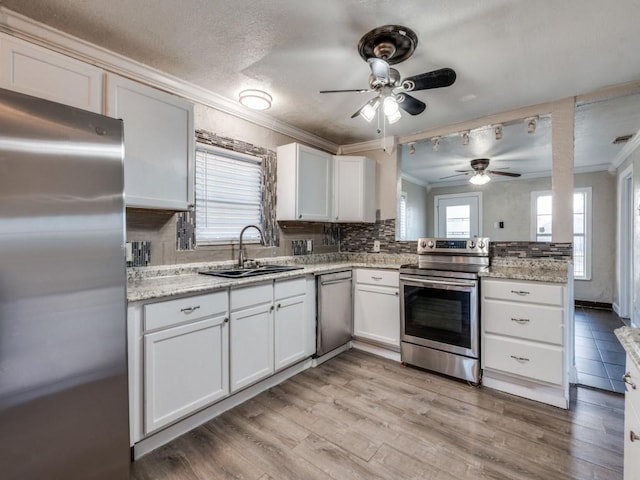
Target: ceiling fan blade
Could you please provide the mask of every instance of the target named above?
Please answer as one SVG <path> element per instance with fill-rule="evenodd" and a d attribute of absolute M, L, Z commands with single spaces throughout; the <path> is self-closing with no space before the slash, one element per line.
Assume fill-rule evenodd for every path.
<path fill-rule="evenodd" d="M 426 108 L 426 104 L 423 102 L 407 94 L 402 93 L 395 96 L 399 107 L 406 111 L 408 113 L 412 115 L 417 115 L 423 112 Z"/>
<path fill-rule="evenodd" d="M 369 89 L 348 89 L 344 90 L 327 90 L 321 91 L 318 93 L 366 93 L 373 92 L 373 90 Z"/>
<path fill-rule="evenodd" d="M 518 173 L 505 172 L 496 170 L 487 170 L 486 173 L 487 173 L 495 175 L 499 175 L 513 177 L 519 177 L 522 175 Z"/>
<path fill-rule="evenodd" d="M 474 171 L 472 170 L 454 170 L 455 172 L 466 173 L 474 173 Z"/>
<path fill-rule="evenodd" d="M 389 84 L 390 73 L 390 69 L 389 65 L 385 60 L 380 58 L 373 57 L 366 60 L 367 61 L 374 77 L 378 79 L 383 79 L 385 84 Z"/>
<path fill-rule="evenodd" d="M 442 68 L 442 69 L 431 71 L 406 78 L 402 82 L 403 91 L 413 91 L 437 88 L 447 87 L 453 84 L 456 79 L 456 74 L 454 70 L 450 68 Z"/>
<path fill-rule="evenodd" d="M 464 176 L 469 175 L 469 172 L 465 172 L 467 173 L 461 173 L 453 175 L 446 176 L 444 177 L 440 177 L 440 180 L 445 179 L 461 176 Z"/>

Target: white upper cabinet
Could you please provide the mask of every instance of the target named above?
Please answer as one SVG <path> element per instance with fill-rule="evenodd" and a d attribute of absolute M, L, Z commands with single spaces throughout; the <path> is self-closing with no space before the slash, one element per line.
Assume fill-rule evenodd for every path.
<path fill-rule="evenodd" d="M 97 113 L 102 113 L 103 71 L 93 66 L 41 47 L 4 34 L 0 34 L 0 87 Z"/>
<path fill-rule="evenodd" d="M 106 115 L 124 120 L 125 156 L 125 200 L 128 207 L 186 210 L 193 205 L 194 137 L 194 123 L 193 104 L 176 96 L 160 91 L 112 74 L 107 74 L 106 103 Z"/>
<path fill-rule="evenodd" d="M 321 221 L 328 222 L 332 221 L 332 191 L 333 187 L 332 164 L 332 156 L 327 153 L 295 143 L 277 147 L 277 220 L 284 220 Z"/>
<path fill-rule="evenodd" d="M 375 161 L 365 157 L 355 156 L 334 156 L 334 220 L 338 222 L 375 222 L 375 200 L 376 168 Z"/>

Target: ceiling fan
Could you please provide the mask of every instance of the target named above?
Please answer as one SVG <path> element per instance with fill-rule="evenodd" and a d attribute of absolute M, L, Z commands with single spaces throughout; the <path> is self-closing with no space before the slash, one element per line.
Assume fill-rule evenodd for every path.
<path fill-rule="evenodd" d="M 369 121 L 373 119 L 377 110 L 380 106 L 390 124 L 397 122 L 401 117 L 399 107 L 411 115 L 418 115 L 426 109 L 425 103 L 408 94 L 408 92 L 452 86 L 456 79 L 456 72 L 450 68 L 444 68 L 412 76 L 402 79 L 399 72 L 389 66 L 402 62 L 411 56 L 415 50 L 418 40 L 417 35 L 409 28 L 398 25 L 386 25 L 372 30 L 361 38 L 358 45 L 359 54 L 368 63 L 371 70 L 368 89 L 330 90 L 324 90 L 319 93 L 339 93 L 344 92 L 367 93 L 375 92 L 377 94 L 350 117 L 354 118 L 359 115 Z"/>
<path fill-rule="evenodd" d="M 488 170 L 490 159 L 486 158 L 481 158 L 479 159 L 474 159 L 470 161 L 471 170 L 455 170 L 456 174 L 439 178 L 442 180 L 464 175 L 473 175 L 468 181 L 473 184 L 480 185 L 487 184 L 490 180 L 488 174 L 512 177 L 520 177 L 522 174 L 502 171 L 507 169 L 510 167 L 505 167 L 497 169 Z"/>

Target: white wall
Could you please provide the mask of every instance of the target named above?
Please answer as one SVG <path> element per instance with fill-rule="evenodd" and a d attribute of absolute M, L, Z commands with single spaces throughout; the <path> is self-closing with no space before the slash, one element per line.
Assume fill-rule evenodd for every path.
<path fill-rule="evenodd" d="M 427 189 L 421 185 L 417 184 L 405 179 L 401 179 L 401 191 L 407 193 L 407 239 L 414 240 L 425 235 L 427 228 L 428 213 L 427 210 Z"/>
<path fill-rule="evenodd" d="M 487 236 L 493 241 L 531 241 L 531 191 L 551 190 L 551 177 L 526 180 L 493 181 L 483 186 L 468 185 L 444 188 L 433 188 L 428 195 L 429 226 L 428 234 L 433 236 L 433 199 L 435 195 L 476 191 L 483 191 L 483 228 L 482 235 Z M 615 269 L 616 193 L 616 177 L 606 172 L 574 174 L 573 181 L 575 188 L 592 186 L 593 227 L 592 254 L 592 279 L 587 281 L 575 280 L 575 299 L 608 303 L 613 303 L 615 290 Z M 504 221 L 504 229 L 494 228 L 494 222 Z"/>

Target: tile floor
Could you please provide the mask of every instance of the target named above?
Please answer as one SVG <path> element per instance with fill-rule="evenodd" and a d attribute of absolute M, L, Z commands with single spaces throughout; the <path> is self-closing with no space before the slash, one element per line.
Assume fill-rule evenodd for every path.
<path fill-rule="evenodd" d="M 624 324 L 613 311 L 600 310 L 575 307 L 575 331 L 576 364 L 578 375 L 578 384 L 586 386 L 619 393 L 625 393 L 624 383 L 621 379 L 625 370 L 625 353 L 613 331 Z"/>

